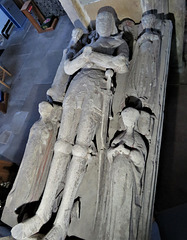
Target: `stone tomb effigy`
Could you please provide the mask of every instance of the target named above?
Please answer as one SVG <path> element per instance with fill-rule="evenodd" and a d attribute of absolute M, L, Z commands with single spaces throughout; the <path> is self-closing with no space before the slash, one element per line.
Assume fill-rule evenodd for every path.
<path fill-rule="evenodd" d="M 96 30 L 85 35 L 81 29 L 73 30 L 69 47 L 65 51 L 52 86 L 47 92 L 51 104 L 46 102 L 39 105 L 41 119 L 32 126 L 25 153 L 18 174 L 12 189 L 8 196 L 1 220 L 12 227 L 12 236 L 16 239 L 65 239 L 67 235 L 89 240 L 96 239 L 149 239 L 153 214 L 153 207 L 161 141 L 165 95 L 172 30 L 172 25 L 170 21 L 159 17 L 156 10 L 150 11 L 146 7 L 147 2 L 142 2 L 143 13 L 141 23 L 135 24 L 130 18 L 116 23 L 112 13 L 101 8 L 96 19 Z M 38 202 L 38 206 L 32 216 L 27 213 L 26 206 L 33 202 Z M 40 231 L 41 227 L 50 220 L 55 213 L 55 220 L 46 233 Z M 61 108 L 59 102 L 63 103 Z"/>

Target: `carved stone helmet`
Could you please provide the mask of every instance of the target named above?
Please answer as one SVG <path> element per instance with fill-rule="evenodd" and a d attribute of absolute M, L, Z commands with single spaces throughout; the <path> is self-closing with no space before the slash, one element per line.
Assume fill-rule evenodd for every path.
<path fill-rule="evenodd" d="M 103 12 L 99 12 L 96 19 L 96 30 L 101 37 L 108 37 L 110 36 L 118 33 L 117 27 L 116 26 L 114 17 L 112 13 L 107 11 L 101 11 Z"/>

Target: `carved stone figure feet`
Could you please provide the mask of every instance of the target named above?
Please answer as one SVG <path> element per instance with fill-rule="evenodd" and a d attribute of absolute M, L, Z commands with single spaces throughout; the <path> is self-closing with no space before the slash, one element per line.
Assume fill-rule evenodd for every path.
<path fill-rule="evenodd" d="M 14 227 L 12 229 L 11 233 L 14 238 L 18 240 L 26 239 L 32 235 L 38 232 L 43 224 L 44 224 L 44 221 L 37 215 L 35 215 L 35 216 L 26 221 L 22 223 L 20 223 Z"/>
<path fill-rule="evenodd" d="M 66 231 L 63 231 L 63 230 L 60 225 L 54 225 L 54 226 L 51 230 L 44 238 L 44 240 L 64 240 L 66 236 Z"/>

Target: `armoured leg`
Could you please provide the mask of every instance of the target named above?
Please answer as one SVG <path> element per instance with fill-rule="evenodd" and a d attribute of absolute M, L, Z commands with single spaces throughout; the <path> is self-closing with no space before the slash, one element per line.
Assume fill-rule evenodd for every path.
<path fill-rule="evenodd" d="M 70 218 L 71 211 L 76 194 L 79 186 L 81 182 L 84 175 L 86 165 L 87 157 L 87 148 L 76 145 L 75 144 L 73 151 L 73 157 L 70 164 L 68 171 L 62 202 L 58 211 L 57 217 L 55 222 L 54 227 L 46 237 L 45 239 L 51 240 L 54 235 L 56 240 L 63 239 L 66 237 L 66 233 Z M 74 149 L 79 149 L 79 151 L 80 155 L 75 152 L 74 153 Z"/>
<path fill-rule="evenodd" d="M 80 184 L 84 176 L 86 165 L 88 153 L 88 147 L 90 146 L 96 132 L 97 124 L 90 115 L 86 115 L 88 119 L 84 119 L 79 126 L 78 133 L 76 141 L 77 144 L 73 147 L 72 151 L 73 157 L 70 164 L 67 175 L 66 181 L 63 198 L 55 221 L 54 226 L 50 232 L 49 232 L 45 238 L 47 240 L 55 239 L 56 240 L 64 240 L 67 234 L 67 229 L 69 224 L 72 207 Z"/>

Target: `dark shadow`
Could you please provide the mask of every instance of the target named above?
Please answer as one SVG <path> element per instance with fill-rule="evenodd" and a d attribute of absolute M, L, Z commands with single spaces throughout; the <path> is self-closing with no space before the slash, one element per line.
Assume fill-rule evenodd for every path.
<path fill-rule="evenodd" d="M 130 107 L 134 108 L 138 110 L 141 110 L 142 108 L 142 104 L 141 100 L 133 96 L 130 96 L 126 98 L 125 101 L 126 108 Z"/>
<path fill-rule="evenodd" d="M 177 199 L 178 198 L 175 194 L 175 187 L 173 186 L 174 176 L 175 174 L 174 163 L 177 159 L 174 159 L 174 150 L 176 134 L 175 131 L 177 123 L 176 116 L 177 111 L 178 107 L 179 83 L 179 78 L 177 52 L 176 37 L 175 20 L 173 13 L 166 14 L 164 18 L 171 20 L 173 25 L 173 29 L 171 47 L 170 59 L 168 77 L 168 81 L 166 91 L 166 95 L 165 108 L 162 138 L 160 156 L 157 183 L 155 202 L 155 214 L 161 211 L 175 206 L 179 203 Z"/>
<path fill-rule="evenodd" d="M 65 240 L 84 240 L 84 239 L 76 237 L 77 236 L 67 236 Z"/>
<path fill-rule="evenodd" d="M 4 51 L 4 49 L 0 49 L 0 57 Z"/>
<path fill-rule="evenodd" d="M 23 221 L 28 219 L 34 216 L 37 210 L 40 203 L 40 201 L 33 201 L 35 202 L 31 202 L 24 204 L 18 208 L 17 208 L 15 212 L 18 216 L 17 221 L 19 222 L 17 223 L 23 222 Z"/>
<path fill-rule="evenodd" d="M 170 58 L 170 71 L 171 69 L 177 71 L 179 66 L 177 55 L 177 48 L 176 31 L 175 22 L 175 18 L 173 13 L 168 13 L 165 17 L 166 19 L 171 20 L 173 26 L 172 37 L 171 45 Z"/>
<path fill-rule="evenodd" d="M 124 31 L 123 36 L 123 38 L 126 42 L 129 47 L 129 60 L 131 60 L 133 55 L 133 46 L 134 40 L 135 40 L 132 32 L 128 31 Z M 136 25 L 136 24 L 132 19 L 128 18 L 125 18 L 121 20 L 117 27 L 119 28 L 119 25 L 125 21 L 129 21 L 133 23 L 132 24 Z"/>
<path fill-rule="evenodd" d="M 177 206 L 173 208 L 168 209 L 164 211 L 163 211 L 156 216 L 156 220 L 158 224 L 160 232 L 161 238 L 161 239 L 166 240 L 186 240 L 187 232 L 186 224 L 187 212 L 187 203 L 185 203 L 185 204 Z"/>
<path fill-rule="evenodd" d="M 176 114 L 178 106 L 177 102 L 178 98 L 179 85 L 172 85 L 168 84 L 166 92 L 166 97 L 163 129 L 161 147 L 159 165 L 157 184 L 156 192 L 155 205 L 155 212 L 156 212 L 175 206 L 177 203 L 175 198 L 175 194 L 173 193 L 174 189 L 172 184 L 174 175 L 173 175 L 175 170 L 173 168 L 175 159 L 174 158 L 174 150 L 175 136 L 176 138 L 175 131 L 177 122 L 176 121 Z M 168 82 L 170 81 L 171 75 L 168 80 Z"/>
<path fill-rule="evenodd" d="M 6 199 L 12 187 L 18 170 L 18 166 L 15 164 L 8 161 L 10 163 L 6 164 L 6 161 L 1 161 L 0 162 L 1 165 L 0 170 L 1 168 L 0 173 L 0 218 L 1 216 L 5 205 Z M 10 164 L 12 165 L 9 165 Z"/>

